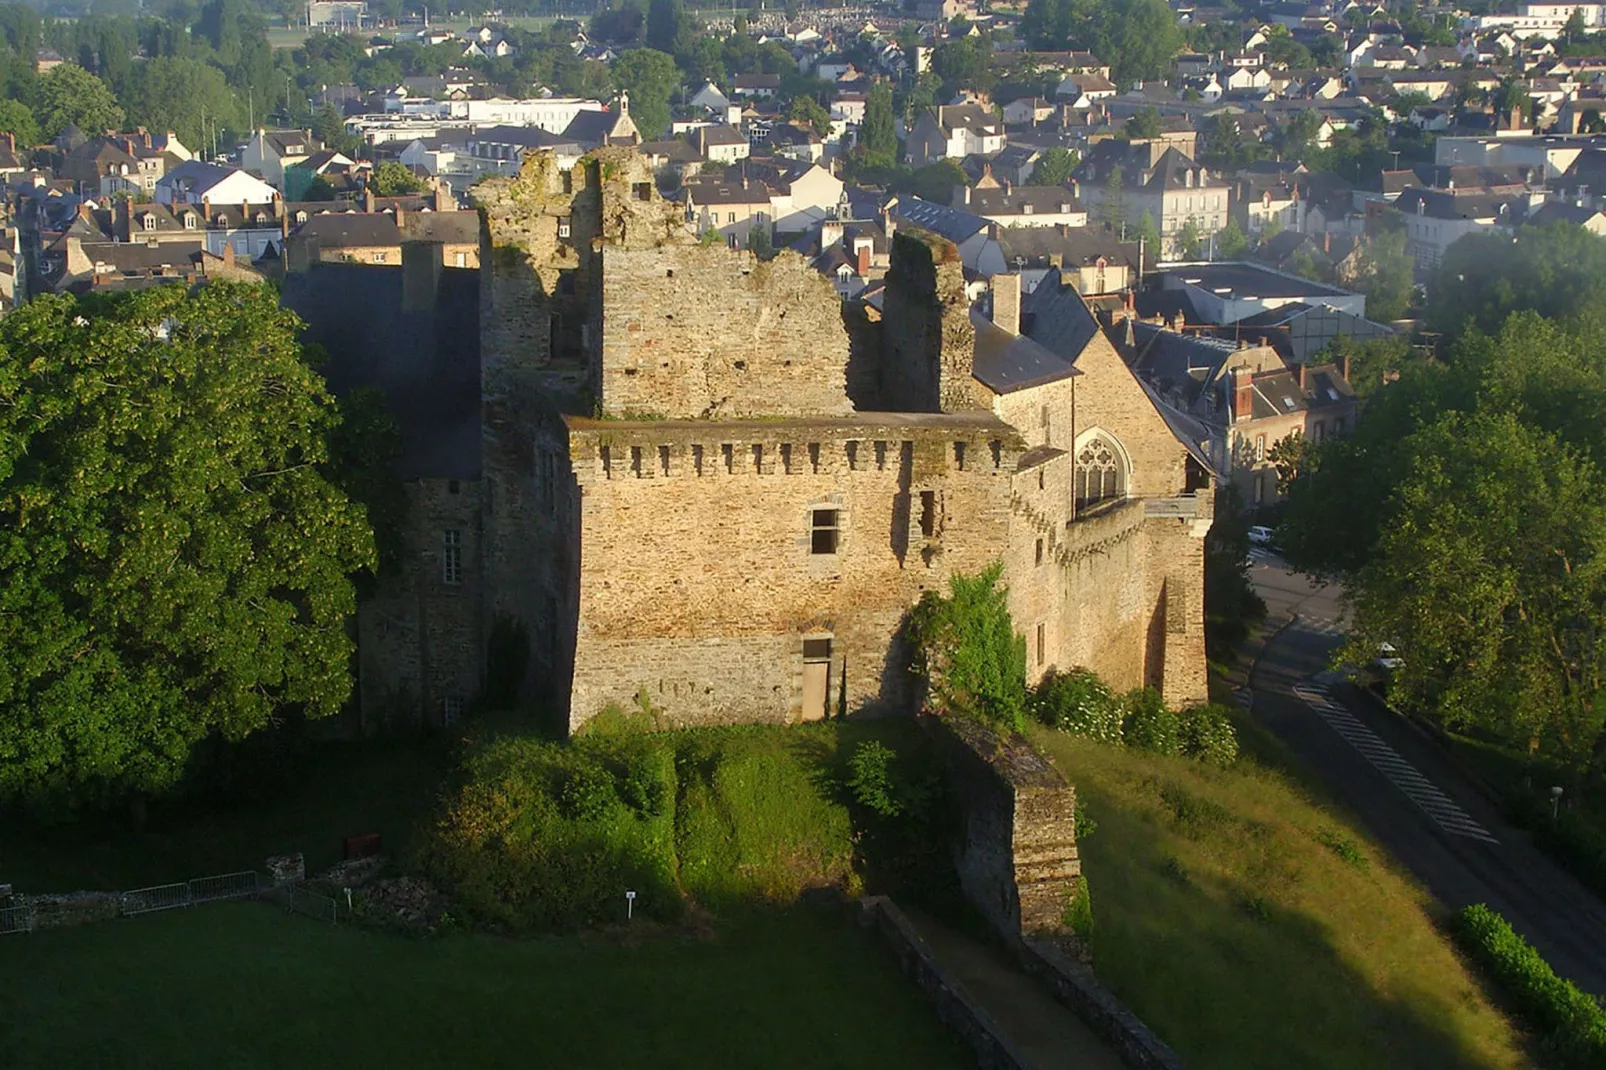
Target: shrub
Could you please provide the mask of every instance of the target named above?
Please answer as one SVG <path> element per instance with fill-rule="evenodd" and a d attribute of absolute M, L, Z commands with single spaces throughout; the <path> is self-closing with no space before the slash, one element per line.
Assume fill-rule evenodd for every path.
<path fill-rule="evenodd" d="M 925 778 L 916 779 L 910 776 L 898 759 L 896 752 L 878 740 L 867 740 L 857 746 L 849 760 L 848 786 L 858 803 L 881 817 L 892 818 L 904 815 L 919 815 L 929 804 L 937 789 L 934 773 L 928 769 Z"/>
<path fill-rule="evenodd" d="M 829 886 L 852 888 L 853 824 L 838 781 L 821 769 L 837 729 L 829 725 L 788 732 L 741 728 L 707 730 L 677 735 L 676 767 L 680 794 L 675 816 L 675 840 L 681 884 L 702 905 L 714 908 L 756 901 L 789 902 L 807 888 Z"/>
<path fill-rule="evenodd" d="M 1062 919 L 1064 924 L 1085 944 L 1091 940 L 1094 928 L 1094 919 L 1089 884 L 1086 876 L 1082 875 L 1077 881 L 1075 887 L 1067 897 Z"/>
<path fill-rule="evenodd" d="M 1531 831 L 1536 844 L 1598 894 L 1606 896 L 1606 836 L 1590 818 L 1569 810 L 1562 810 L 1553 818 L 1549 800 L 1520 789 L 1509 794 L 1505 800 L 1507 816 L 1515 823 Z"/>
<path fill-rule="evenodd" d="M 1003 565 L 996 563 L 974 576 L 951 575 L 947 597 L 928 590 L 909 616 L 910 634 L 915 649 L 914 670 L 927 681 L 929 705 L 938 712 L 974 715 L 1016 731 L 1024 730 L 1026 657 L 1025 638 L 1017 633 L 1008 608 L 1006 590 L 998 584 Z"/>
<path fill-rule="evenodd" d="M 1571 983 L 1557 976 L 1543 958 L 1497 913 L 1481 903 L 1466 907 L 1456 915 L 1453 928 L 1459 944 L 1483 967 L 1530 1029 L 1544 1036 L 1544 1043 L 1565 1066 L 1594 1067 L 1606 1065 L 1606 1014 L 1594 999 Z"/>
<path fill-rule="evenodd" d="M 1102 742 L 1118 744 L 1122 742 L 1122 724 L 1126 711 L 1120 699 L 1091 671 L 1077 667 L 1066 673 L 1049 672 L 1034 690 L 1031 697 L 1031 710 L 1035 718 L 1045 724 L 1073 734 L 1087 737 Z"/>
<path fill-rule="evenodd" d="M 1182 754 L 1222 767 L 1230 766 L 1237 759 L 1239 748 L 1235 730 L 1231 722 L 1230 712 L 1224 705 L 1211 703 L 1189 707 L 1179 715 L 1179 740 Z"/>
<path fill-rule="evenodd" d="M 1335 829 L 1323 828 L 1316 835 L 1316 839 L 1346 863 L 1359 869 L 1367 868 L 1368 860 L 1358 844 L 1353 838 Z"/>
<path fill-rule="evenodd" d="M 1180 728 L 1178 716 L 1165 705 L 1159 693 L 1151 687 L 1132 690 L 1125 699 L 1126 713 L 1123 725 L 1123 738 L 1129 746 L 1164 755 L 1177 755 L 1180 751 Z"/>
<path fill-rule="evenodd" d="M 495 738 L 468 753 L 455 788 L 448 792 L 442 815 L 419 851 L 419 867 L 453 896 L 468 919 L 507 929 L 564 930 L 623 917 L 623 891 L 636 890 L 636 912 L 667 920 L 680 916 L 682 905 L 676 882 L 671 803 L 676 793 L 673 754 L 661 738 L 639 735 L 589 735 L 564 744 L 517 736 Z"/>

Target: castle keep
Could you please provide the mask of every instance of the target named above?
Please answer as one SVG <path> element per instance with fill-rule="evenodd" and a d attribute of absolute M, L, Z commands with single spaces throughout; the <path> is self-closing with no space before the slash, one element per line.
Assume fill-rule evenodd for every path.
<path fill-rule="evenodd" d="M 478 300 L 478 478 L 414 480 L 404 575 L 386 582 L 360 617 L 364 709 L 438 722 L 512 670 L 522 698 L 565 711 L 572 731 L 609 704 L 648 703 L 672 724 L 796 720 L 907 705 L 901 625 L 921 593 L 1001 559 L 1032 675 L 1086 665 L 1119 687 L 1153 684 L 1174 704 L 1204 699 L 1202 540 L 1212 515 L 1208 480 L 1105 338 L 1080 296 L 1053 272 L 1024 298 L 1016 276 L 994 278 L 990 315 L 970 308 L 957 250 L 935 235 L 897 232 L 880 322 L 843 305 L 829 282 L 790 252 L 767 261 L 692 236 L 681 206 L 660 196 L 647 163 L 630 149 L 602 148 L 564 172 L 553 157 L 532 152 L 518 177 L 486 180 L 474 189 L 482 218 Z"/>

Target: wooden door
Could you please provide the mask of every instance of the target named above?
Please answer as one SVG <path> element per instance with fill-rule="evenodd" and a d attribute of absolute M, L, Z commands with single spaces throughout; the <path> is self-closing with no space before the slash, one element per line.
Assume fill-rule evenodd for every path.
<path fill-rule="evenodd" d="M 830 690 L 830 663 L 826 661 L 813 661 L 804 663 L 803 670 L 802 707 L 801 718 L 806 721 L 820 720 L 825 718 Z"/>

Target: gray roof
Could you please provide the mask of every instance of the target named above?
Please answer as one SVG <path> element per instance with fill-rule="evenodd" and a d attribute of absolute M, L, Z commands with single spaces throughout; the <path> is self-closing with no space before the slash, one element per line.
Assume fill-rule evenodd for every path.
<path fill-rule="evenodd" d="M 994 214 L 1013 215 L 1027 214 L 1028 207 L 1032 214 L 1052 214 L 1079 211 L 1081 207 L 1074 193 L 1068 186 L 1037 185 L 971 189 L 968 207 L 977 214 L 986 215 Z"/>
<path fill-rule="evenodd" d="M 969 316 L 975 331 L 973 376 L 996 394 L 1005 394 L 1081 374 L 1067 358 L 1052 351 L 1030 337 L 1013 334 L 995 324 L 978 310 L 973 308 Z"/>
<path fill-rule="evenodd" d="M 899 220 L 915 225 L 944 237 L 958 245 L 992 225 L 988 220 L 969 212 L 923 200 L 911 195 L 898 198 L 894 213 Z"/>
<path fill-rule="evenodd" d="M 1024 333 L 1073 364 L 1099 331 L 1098 323 L 1084 301 L 1074 288 L 1064 284 L 1058 269 L 1050 269 L 1031 293 L 1022 297 L 1022 325 Z"/>

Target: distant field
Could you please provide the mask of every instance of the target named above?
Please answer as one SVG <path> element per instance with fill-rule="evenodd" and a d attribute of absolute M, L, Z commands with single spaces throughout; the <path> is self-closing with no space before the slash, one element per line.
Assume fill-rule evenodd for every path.
<path fill-rule="evenodd" d="M 1382 853 L 1342 820 L 1312 803 L 1278 774 L 1256 770 L 1222 771 L 1043 731 L 1037 738 L 1076 786 L 1098 829 L 1081 847 L 1095 910 L 1094 963 L 1098 975 L 1197 1070 L 1405 1068 L 1512 1068 L 1529 1065 L 1519 1036 L 1497 1011 L 1436 926 L 1429 897 L 1393 870 Z"/>
<path fill-rule="evenodd" d="M 412 939 L 320 923 L 258 903 L 238 903 L 121 920 L 78 929 L 0 938 L 0 1064 L 11 1070 L 105 1067 L 354 1068 L 377 1067 L 773 1067 L 960 1068 L 970 1063 L 967 1052 L 871 933 L 856 926 L 844 910 L 789 910 L 719 922 L 711 935 L 631 933 L 530 940 L 470 936 Z"/>

